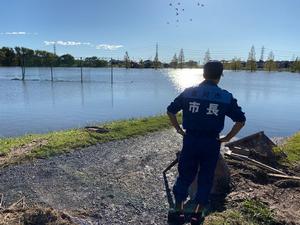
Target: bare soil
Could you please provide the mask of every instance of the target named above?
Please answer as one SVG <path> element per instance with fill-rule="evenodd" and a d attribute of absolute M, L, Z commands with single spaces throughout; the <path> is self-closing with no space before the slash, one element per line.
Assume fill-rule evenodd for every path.
<path fill-rule="evenodd" d="M 61 219 L 61 215 L 68 215 L 71 219 L 62 222 L 80 224 L 136 224 L 154 224 L 158 225 L 167 224 L 166 219 L 168 208 L 162 172 L 175 157 L 175 153 L 181 149 L 181 137 L 172 130 L 169 130 L 150 134 L 146 136 L 92 146 L 84 149 L 78 149 L 72 152 L 47 159 L 41 159 L 17 165 L 13 165 L 0 169 L 0 193 L 4 193 L 4 206 L 8 206 L 25 195 L 27 205 L 33 210 L 29 215 L 34 214 L 38 206 L 46 208 L 53 208 L 55 214 Z M 240 162 L 228 160 L 232 176 L 232 182 L 231 193 L 227 196 L 224 207 L 218 208 L 222 210 L 226 208 L 238 208 L 243 199 L 256 198 L 266 203 L 273 209 L 280 224 L 300 224 L 300 184 L 293 181 L 283 181 L 267 178 L 264 171 Z M 168 175 L 169 181 L 173 183 L 177 172 L 175 167 Z M 0 218 L 5 215 L 3 209 Z"/>

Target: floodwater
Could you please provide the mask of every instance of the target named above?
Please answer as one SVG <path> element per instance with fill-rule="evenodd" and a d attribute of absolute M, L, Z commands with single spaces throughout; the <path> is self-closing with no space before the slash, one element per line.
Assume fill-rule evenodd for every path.
<path fill-rule="evenodd" d="M 185 88 L 197 84 L 203 80 L 201 69 L 165 70 L 137 69 L 113 69 L 113 85 L 111 81 L 111 70 L 107 68 L 83 68 L 83 83 L 80 82 L 81 76 L 80 68 L 53 68 L 54 83 L 50 81 L 51 73 L 49 68 L 26 68 L 26 81 L 12 80 L 21 76 L 21 69 L 0 67 L 0 137 L 6 137 L 17 136 L 32 133 L 44 133 L 50 131 L 81 127 L 92 124 L 122 119 L 137 118 L 165 113 L 167 105 Z M 232 92 L 246 113 L 247 121 L 246 125 L 239 135 L 240 137 L 263 130 L 270 136 L 285 136 L 290 135 L 300 130 L 300 75 L 286 72 L 261 72 L 251 73 L 243 71 L 237 72 L 225 71 L 220 86 Z M 223 133 L 230 129 L 232 122 L 228 118 Z"/>

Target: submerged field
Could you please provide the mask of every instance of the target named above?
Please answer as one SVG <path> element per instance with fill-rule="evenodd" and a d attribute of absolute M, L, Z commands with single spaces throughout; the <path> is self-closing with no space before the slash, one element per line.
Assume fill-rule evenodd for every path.
<path fill-rule="evenodd" d="M 114 70 L 114 83 L 110 82 L 110 70 L 103 68 L 84 68 L 84 82 L 80 83 L 80 68 L 54 68 L 54 82 L 49 81 L 50 68 L 31 68 L 26 72 L 27 76 L 25 81 L 10 80 L 22 72 L 20 68 L 0 68 L 0 113 L 1 117 L 0 124 L 0 137 L 15 137 L 33 133 L 47 133 L 53 131 L 63 130 L 82 127 L 88 124 L 102 123 L 117 120 L 144 117 L 165 113 L 166 108 L 175 97 L 187 87 L 198 85 L 203 79 L 203 69 L 164 69 L 160 70 L 144 69 L 132 69 L 128 70 L 120 68 Z M 252 73 L 244 71 L 225 71 L 219 86 L 231 92 L 246 113 L 247 121 L 247 126 L 241 131 L 240 136 L 245 136 L 262 130 L 271 137 L 289 136 L 298 131 L 300 122 L 299 114 L 300 110 L 300 105 L 295 103 L 300 99 L 300 78 L 299 74 L 284 72 L 267 72 L 259 71 Z M 231 128 L 231 124 L 229 120 L 225 123 L 225 131 Z M 289 113 L 288 109 L 293 109 L 293 113 Z"/>

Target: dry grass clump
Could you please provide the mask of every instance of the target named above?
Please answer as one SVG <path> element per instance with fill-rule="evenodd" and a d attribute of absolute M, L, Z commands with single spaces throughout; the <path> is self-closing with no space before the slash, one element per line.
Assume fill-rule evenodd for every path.
<path fill-rule="evenodd" d="M 3 194 L 0 194 L 0 225 L 75 225 L 67 214 L 58 211 L 51 208 L 33 207 L 28 207 L 25 202 L 25 198 L 22 198 L 8 207 L 7 208 L 3 206 Z"/>

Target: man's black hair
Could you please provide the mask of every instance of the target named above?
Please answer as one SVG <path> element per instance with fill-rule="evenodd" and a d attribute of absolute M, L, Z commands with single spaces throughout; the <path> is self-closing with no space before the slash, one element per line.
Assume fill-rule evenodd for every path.
<path fill-rule="evenodd" d="M 204 73 L 203 75 L 205 79 L 220 79 L 220 78 L 223 73 L 223 64 L 219 61 L 208 61 L 204 66 Z"/>

